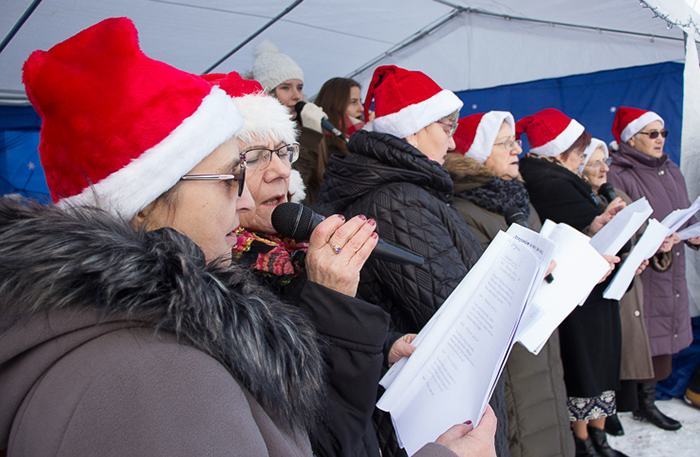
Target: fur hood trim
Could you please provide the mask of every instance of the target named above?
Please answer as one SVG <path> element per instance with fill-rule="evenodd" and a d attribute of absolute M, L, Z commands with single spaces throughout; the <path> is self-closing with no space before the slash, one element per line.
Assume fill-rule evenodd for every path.
<path fill-rule="evenodd" d="M 485 181 L 495 176 L 493 172 L 484 163 L 480 163 L 474 159 L 462 155 L 457 153 L 448 153 L 444 164 L 442 165 L 447 169 L 455 184 L 459 181 L 468 180 L 474 178 L 487 178 L 486 180 L 478 179 L 479 182 Z M 517 180 L 523 182 L 522 176 L 518 173 Z"/>
<path fill-rule="evenodd" d="M 129 319 L 150 322 L 155 329 L 175 334 L 179 341 L 204 352 L 220 362 L 253 396 L 267 411 L 287 420 L 290 426 L 314 430 L 323 400 L 323 367 L 315 331 L 298 309 L 284 304 L 261 286 L 249 271 L 235 265 L 230 267 L 214 262 L 207 265 L 202 252 L 189 239 L 170 229 L 149 232 L 133 230 L 128 224 L 96 208 L 80 208 L 67 211 L 33 202 L 0 198 L 0 332 L 37 313 L 59 309 L 94 310 L 103 318 L 124 314 Z"/>
<path fill-rule="evenodd" d="M 449 172 L 455 181 L 463 179 L 468 176 L 475 176 L 489 178 L 493 177 L 494 175 L 490 169 L 485 164 L 481 163 L 474 159 L 457 153 L 448 153 L 444 164 L 443 165 Z"/>

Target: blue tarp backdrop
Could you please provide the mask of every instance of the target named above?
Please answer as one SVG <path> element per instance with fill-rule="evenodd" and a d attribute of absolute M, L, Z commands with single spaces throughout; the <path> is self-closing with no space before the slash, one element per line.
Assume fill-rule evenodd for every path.
<path fill-rule="evenodd" d="M 676 164 L 680 163 L 681 124 L 683 99 L 683 63 L 664 63 L 658 64 L 564 77 L 463 92 L 456 94 L 465 102 L 459 117 L 492 110 L 510 111 L 516 120 L 550 107 L 556 108 L 580 122 L 591 135 L 608 143 L 614 139 L 611 130 L 616 110 L 619 106 L 630 106 L 657 112 L 665 121 L 665 127 L 670 131 L 664 150 Z M 525 143 L 523 148 L 526 152 L 529 148 Z"/>
<path fill-rule="evenodd" d="M 0 195 L 4 194 L 17 193 L 30 197 L 41 198 L 49 198 L 49 193 L 41 166 L 37 149 L 39 144 L 40 118 L 31 106 L 14 107 L 10 106 L 0 106 Z"/>
<path fill-rule="evenodd" d="M 460 117 L 491 110 L 504 110 L 512 112 L 516 120 L 545 108 L 553 107 L 578 120 L 594 136 L 608 143 L 613 140 L 611 129 L 616 109 L 620 106 L 632 106 L 654 111 L 666 120 L 666 127 L 670 132 L 666 142 L 665 151 L 675 163 L 680 163 L 680 149 L 683 85 L 683 63 L 663 63 L 658 64 L 502 86 L 486 89 L 458 92 L 457 94 L 465 103 Z M 40 119 L 31 107 L 0 106 L 0 194 L 15 193 L 37 197 L 49 197 L 37 151 L 39 140 Z M 523 150 L 529 150 L 526 143 Z"/>

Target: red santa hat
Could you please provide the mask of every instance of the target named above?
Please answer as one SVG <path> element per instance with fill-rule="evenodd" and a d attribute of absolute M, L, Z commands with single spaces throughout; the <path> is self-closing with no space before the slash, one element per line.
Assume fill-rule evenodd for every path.
<path fill-rule="evenodd" d="M 595 138 L 591 138 L 591 142 L 584 151 L 584 156 L 585 158 L 583 164 L 579 166 L 578 171 L 577 169 L 578 174 L 582 174 L 583 170 L 589 161 L 591 156 L 596 149 L 600 148 L 604 153 L 604 157 L 607 159 L 609 156 L 609 152 L 608 147 L 605 142 L 599 139 Z"/>
<path fill-rule="evenodd" d="M 459 125 L 454 136 L 456 147 L 455 151 L 475 160 L 480 163 L 484 163 L 489 157 L 503 122 L 507 122 L 514 134 L 515 130 L 515 122 L 511 113 L 503 111 L 491 111 L 487 113 L 479 113 L 468 116 L 459 120 Z"/>
<path fill-rule="evenodd" d="M 262 86 L 258 81 L 243 79 L 236 71 L 226 74 L 213 74 L 201 75 L 204 79 L 221 88 L 234 100 L 243 117 L 244 125 L 235 135 L 237 139 L 243 143 L 251 144 L 258 142 L 283 142 L 288 144 L 296 142 L 297 135 L 294 122 L 288 109 L 275 98 L 266 94 Z"/>
<path fill-rule="evenodd" d="M 369 86 L 365 102 L 365 119 L 369 119 L 369 110 L 374 100 L 375 119 L 371 128 L 377 132 L 391 134 L 400 138 L 405 138 L 419 131 L 462 107 L 463 103 L 453 92 L 441 89 L 435 82 L 426 75 L 418 71 L 410 71 L 391 65 L 378 67 L 375 71 Z"/>
<path fill-rule="evenodd" d="M 523 134 L 527 134 L 529 144 L 530 148 L 529 152 L 538 155 L 550 157 L 555 157 L 568 149 L 583 133 L 585 129 L 582 125 L 575 120 L 568 117 L 559 110 L 552 108 L 547 108 L 533 115 L 531 115 L 519 120 L 516 124 L 516 137 L 520 138 Z"/>
<path fill-rule="evenodd" d="M 46 51 L 34 51 L 23 66 L 23 79 L 29 99 L 43 120 L 39 151 L 52 199 L 62 207 L 89 205 L 97 206 L 126 219 L 130 219 L 178 182 L 180 178 L 234 134 L 244 123 L 234 102 L 224 91 L 201 78 L 145 56 L 139 47 L 137 30 L 128 18 L 110 18 L 86 29 Z"/>
<path fill-rule="evenodd" d="M 653 112 L 631 107 L 619 107 L 616 113 L 612 128 L 612 132 L 617 142 L 627 142 L 632 136 L 640 131 L 649 124 L 655 121 L 660 121 L 663 127 L 665 122 L 659 115 Z"/>

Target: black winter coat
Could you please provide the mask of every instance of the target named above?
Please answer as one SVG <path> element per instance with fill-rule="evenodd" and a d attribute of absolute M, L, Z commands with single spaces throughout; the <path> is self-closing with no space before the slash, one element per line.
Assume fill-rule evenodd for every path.
<path fill-rule="evenodd" d="M 324 214 L 341 213 L 348 218 L 360 214 L 377 220 L 377 233 L 386 242 L 417 253 L 426 260 L 423 266 L 400 265 L 371 258 L 362 270 L 359 295 L 368 302 L 380 304 L 391 315 L 393 328 L 401 332 L 418 333 L 476 262 L 484 250 L 457 211 L 453 209 L 453 183 L 447 171 L 408 143 L 394 136 L 365 131 L 353 133 L 348 146 L 351 153 L 347 156 L 334 156 L 329 161 L 319 195 L 317 209 Z"/>
<path fill-rule="evenodd" d="M 422 266 L 401 265 L 370 258 L 362 269 L 358 296 L 371 303 L 380 304 L 391 316 L 393 329 L 403 333 L 418 333 L 481 256 L 483 249 L 461 216 L 453 207 L 453 183 L 446 169 L 403 140 L 391 135 L 362 130 L 353 134 L 348 144 L 349 156 L 331 156 L 326 169 L 316 208 L 322 214 L 342 214 L 347 218 L 360 214 L 376 220 L 378 235 L 386 242 L 417 253 L 426 260 Z M 490 403 L 498 419 L 496 438 L 496 449 L 500 457 L 509 456 L 507 437 L 507 419 L 503 384 L 500 380 Z"/>

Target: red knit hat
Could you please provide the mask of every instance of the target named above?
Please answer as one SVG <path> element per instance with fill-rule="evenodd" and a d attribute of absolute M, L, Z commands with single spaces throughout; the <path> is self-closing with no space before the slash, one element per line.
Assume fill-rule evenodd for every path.
<path fill-rule="evenodd" d="M 210 74 L 201 76 L 212 84 L 221 87 L 227 94 L 233 98 L 243 117 L 244 121 L 243 128 L 236 133 L 236 137 L 241 141 L 249 144 L 260 141 L 269 142 L 275 142 L 294 143 L 297 138 L 297 132 L 289 110 L 275 98 L 266 94 L 262 86 L 258 81 L 243 79 L 236 71 L 226 74 Z"/>
<path fill-rule="evenodd" d="M 391 134 L 400 138 L 404 138 L 419 131 L 462 107 L 463 103 L 453 92 L 441 89 L 434 81 L 420 71 L 410 71 L 391 65 L 378 67 L 375 71 L 369 86 L 365 104 L 365 119 L 369 119 L 369 110 L 373 100 L 374 104 L 375 118 L 372 129 L 377 132 Z"/>
<path fill-rule="evenodd" d="M 641 109 L 629 107 L 618 107 L 612 128 L 612 132 L 617 142 L 625 142 L 649 124 L 655 121 L 660 121 L 663 127 L 665 121 L 657 114 L 651 111 L 646 111 Z"/>
<path fill-rule="evenodd" d="M 527 134 L 531 153 L 542 156 L 555 157 L 568 149 L 580 136 L 585 130 L 583 126 L 575 120 L 571 119 L 557 109 L 551 108 L 547 108 L 535 114 L 519 120 L 516 124 L 516 137 L 520 138 L 523 134 Z"/>
<path fill-rule="evenodd" d="M 493 146 L 503 122 L 508 124 L 513 132 L 515 131 L 515 124 L 513 116 L 510 112 L 500 111 L 491 111 L 487 113 L 479 113 L 468 116 L 459 120 L 459 125 L 455 133 L 454 138 L 456 146 L 455 152 L 462 154 L 475 160 L 480 163 L 484 163 L 490 155 Z"/>
<path fill-rule="evenodd" d="M 34 51 L 23 66 L 23 79 L 28 97 L 43 120 L 39 152 L 53 200 L 62 206 L 96 205 L 114 214 L 130 219 L 178 182 L 180 178 L 234 134 L 243 124 L 241 114 L 230 97 L 201 78 L 145 56 L 139 48 L 137 30 L 128 18 L 110 18 L 86 29 L 46 51 Z"/>

